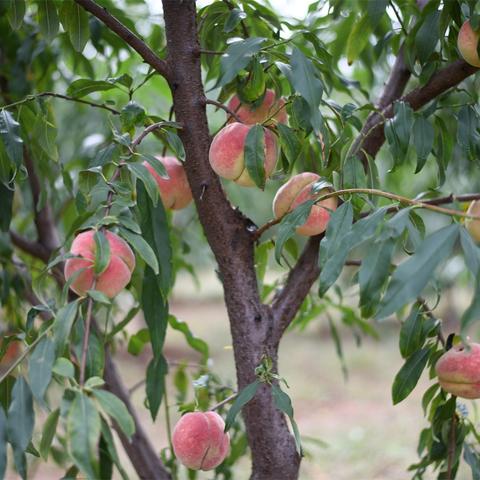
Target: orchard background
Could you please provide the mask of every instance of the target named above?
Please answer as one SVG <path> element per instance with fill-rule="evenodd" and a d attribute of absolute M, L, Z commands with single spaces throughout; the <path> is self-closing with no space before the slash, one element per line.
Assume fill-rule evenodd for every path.
<path fill-rule="evenodd" d="M 0 0 L 0 292 L 2 328 L 0 394 L 0 477 L 15 478 L 200 478 L 304 479 L 338 478 L 480 478 L 480 452 L 475 403 L 452 395 L 440 388 L 434 365 L 444 353 L 476 339 L 480 306 L 478 213 L 468 203 L 480 199 L 479 161 L 480 145 L 477 66 L 480 11 L 475 1 L 317 1 L 285 18 L 281 2 L 164 0 L 160 2 L 98 0 Z M 187 471 L 174 455 L 172 431 L 182 412 L 214 410 L 224 418 L 230 437 L 230 454 L 213 472 Z M 234 156 L 254 185 L 248 188 L 219 177 L 209 146 L 226 121 L 239 120 L 240 112 L 228 102 L 234 94 L 253 111 L 272 93 L 283 102 L 289 118 L 279 121 L 275 110 L 247 129 L 249 133 Z M 155 156 L 171 155 L 182 161 L 194 201 L 182 210 L 165 209 L 152 171 L 167 176 Z M 316 196 L 274 220 L 271 205 L 278 188 L 303 171 L 319 175 L 308 192 Z M 63 268 L 80 260 L 69 251 L 78 233 L 92 229 L 91 265 L 72 276 Z M 309 238 L 295 233 L 315 208 L 328 213 L 328 228 Z M 131 248 L 135 256 L 122 276 L 114 274 L 102 283 L 112 263 Z M 278 160 L 272 173 L 264 170 L 265 145 L 272 136 L 277 145 Z M 473 40 L 457 43 L 460 28 L 468 19 Z M 113 233 L 129 244 L 120 254 L 107 240 Z M 82 291 L 75 282 L 87 271 L 93 281 Z M 339 202 L 337 209 L 319 207 L 334 198 Z M 104 285 L 121 290 L 110 294 Z"/>

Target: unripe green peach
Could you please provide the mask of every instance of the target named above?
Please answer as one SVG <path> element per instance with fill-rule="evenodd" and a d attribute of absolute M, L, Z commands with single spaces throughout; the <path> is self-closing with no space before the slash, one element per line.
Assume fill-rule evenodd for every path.
<path fill-rule="evenodd" d="M 156 181 L 163 204 L 166 208 L 176 210 L 186 207 L 192 201 L 192 194 L 183 165 L 177 158 L 170 156 L 156 156 L 157 160 L 163 164 L 165 168 L 169 178 L 164 178 L 160 176 L 148 162 L 144 162 L 145 167 L 150 171 Z"/>
<path fill-rule="evenodd" d="M 172 437 L 173 448 L 177 458 L 182 464 L 191 469 L 198 470 L 211 470 L 221 464 L 228 454 L 230 441 L 228 433 L 224 433 L 225 424 L 223 420 L 217 413 L 209 411 L 210 412 L 193 412 L 185 414 L 175 426 Z"/>
<path fill-rule="evenodd" d="M 480 59 L 477 52 L 477 48 L 480 36 L 480 32 L 473 30 L 469 21 L 467 20 L 461 27 L 458 35 L 457 44 L 459 50 L 461 54 L 465 61 L 471 65 L 476 67 L 480 67 Z"/>
<path fill-rule="evenodd" d="M 234 111 L 243 123 L 250 124 L 263 123 L 273 115 L 272 120 L 282 123 L 287 123 L 287 114 L 285 106 L 285 102 L 283 98 L 277 99 L 274 90 L 267 89 L 264 97 L 261 103 L 256 108 L 252 105 L 242 103 L 237 95 L 233 96 L 228 105 L 230 110 Z M 235 120 L 229 120 L 232 122 Z"/>
<path fill-rule="evenodd" d="M 471 343 L 468 347 L 461 345 L 453 347 L 441 356 L 437 362 L 435 367 L 441 387 L 447 392 L 459 397 L 470 399 L 480 398 L 480 344 L 476 343 Z"/>
<path fill-rule="evenodd" d="M 476 242 L 480 242 L 480 220 L 467 218 L 465 221 L 465 225 L 467 229 L 472 237 Z M 467 214 L 472 215 L 480 216 L 480 201 L 476 200 L 471 202 L 467 211 Z"/>
<path fill-rule="evenodd" d="M 255 184 L 251 178 L 246 168 L 244 156 L 244 152 L 246 137 L 252 126 L 236 122 L 226 126 L 216 135 L 211 144 L 209 154 L 209 158 L 212 169 L 221 177 L 233 181 L 238 184 L 244 186 L 254 186 Z M 265 176 L 267 179 L 274 170 L 278 155 L 276 137 L 270 130 L 265 128 L 265 140 L 264 144 L 265 160 L 264 166 L 265 170 Z"/>
<path fill-rule="evenodd" d="M 318 198 L 330 192 L 330 189 L 323 189 L 316 194 L 312 194 L 312 186 L 320 179 L 319 175 L 309 172 L 304 172 L 294 176 L 277 191 L 273 203 L 273 211 L 275 218 L 280 218 L 306 201 Z M 330 211 L 337 209 L 337 197 L 332 197 L 313 205 L 310 214 L 305 223 L 297 228 L 297 233 L 301 235 L 308 236 L 318 235 L 326 230 L 330 217 Z"/>
<path fill-rule="evenodd" d="M 129 282 L 133 271 L 135 267 L 135 257 L 130 247 L 124 240 L 114 233 L 107 231 L 104 234 L 110 246 L 110 260 L 105 270 L 96 277 L 95 289 L 112 298 L 118 294 Z M 79 295 L 84 296 L 87 291 L 93 287 L 95 277 L 93 268 L 95 260 L 96 250 L 96 246 L 94 238 L 95 230 L 88 230 L 77 235 L 74 240 L 71 247 L 70 252 L 78 257 L 68 259 L 65 263 L 64 273 L 67 280 L 75 274 L 75 278 L 69 287 Z M 81 270 L 78 274 L 75 273 Z"/>

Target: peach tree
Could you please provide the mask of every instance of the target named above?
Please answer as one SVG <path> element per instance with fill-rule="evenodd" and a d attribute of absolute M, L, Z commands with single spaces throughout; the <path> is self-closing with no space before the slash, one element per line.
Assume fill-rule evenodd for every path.
<path fill-rule="evenodd" d="M 477 346 L 467 338 L 480 314 L 479 198 L 478 159 L 480 152 L 478 85 L 480 11 L 474 0 L 312 1 L 304 19 L 285 18 L 266 2 L 251 0 L 195 1 L 163 0 L 161 14 L 150 14 L 157 2 L 138 0 L 7 0 L 0 3 L 0 295 L 2 322 L 0 397 L 0 478 L 10 466 L 26 479 L 31 462 L 52 459 L 67 471 L 65 478 L 111 478 L 113 471 L 128 479 L 114 443 L 117 435 L 139 479 L 179 478 L 189 466 L 188 478 L 196 478 L 196 469 L 215 469 L 215 478 L 234 478 L 236 461 L 243 455 L 251 456 L 251 479 L 297 479 L 303 454 L 301 433 L 294 419 L 294 397 L 280 373 L 279 344 L 287 331 L 327 319 L 339 356 L 342 352 L 339 325 L 351 329 L 356 337 L 376 336 L 376 324 L 393 316 L 400 322 L 399 347 L 404 363 L 392 383 L 392 403 L 402 402 L 415 388 L 422 373 L 431 380 L 421 402 L 428 424 L 420 433 L 417 460 L 409 467 L 413 478 L 420 479 L 434 470 L 440 479 L 454 479 L 462 458 L 470 466 L 473 478 L 480 478 L 480 450 L 475 422 L 463 398 L 480 398 Z M 236 372 L 236 386 L 224 387 L 209 362 L 208 344 L 193 335 L 188 324 L 169 314 L 169 301 L 178 271 L 195 272 L 190 259 L 207 251 L 213 254 L 229 320 Z M 162 404 L 166 407 L 167 446 L 147 436 L 118 369 L 116 354 L 126 342 L 132 355 L 149 346 L 153 355 L 139 384 L 144 385 L 145 405 L 154 421 Z M 459 331 L 444 330 L 436 308 L 444 290 L 454 282 L 472 287 L 473 300 L 462 314 Z M 201 360 L 193 372 L 169 363 L 163 352 L 167 328 L 180 331 Z M 127 327 L 139 313 L 148 327 L 133 333 Z M 168 411 L 186 413 L 172 433 Z M 174 384 L 178 402 L 167 404 L 167 385 Z M 271 268 L 282 270 L 273 282 L 264 274 Z M 453 272 L 448 267 L 453 261 L 463 266 Z M 195 383 L 195 399 L 187 384 Z"/>

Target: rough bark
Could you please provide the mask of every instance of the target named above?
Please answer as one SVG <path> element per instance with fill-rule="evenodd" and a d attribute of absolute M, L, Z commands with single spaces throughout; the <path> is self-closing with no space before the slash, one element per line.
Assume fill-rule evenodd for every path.
<path fill-rule="evenodd" d="M 195 3 L 191 1 L 163 0 L 170 74 L 169 81 L 173 96 L 176 119 L 184 126 L 180 134 L 186 153 L 185 167 L 201 223 L 208 241 L 216 259 L 223 284 L 225 300 L 230 321 L 238 385 L 239 390 L 255 380 L 255 368 L 260 362 L 263 354 L 269 355 L 276 366 L 278 345 L 273 336 L 274 324 L 270 309 L 261 304 L 258 292 L 254 263 L 252 234 L 247 229 L 252 223 L 229 204 L 222 189 L 218 178 L 211 169 L 208 160 L 208 153 L 210 141 L 206 112 L 206 101 L 201 78 L 201 66 L 198 54 L 199 46 L 197 37 Z M 252 479 L 294 479 L 298 477 L 299 459 L 284 417 L 274 406 L 269 387 L 262 386 L 254 399 L 243 410 L 247 433 L 252 455 Z"/>

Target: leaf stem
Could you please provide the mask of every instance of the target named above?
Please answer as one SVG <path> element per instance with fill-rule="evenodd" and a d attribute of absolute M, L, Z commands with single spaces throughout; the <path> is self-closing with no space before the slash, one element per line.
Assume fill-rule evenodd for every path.
<path fill-rule="evenodd" d="M 214 411 L 218 409 L 224 405 L 229 403 L 233 401 L 237 398 L 238 394 L 236 391 L 235 393 L 234 393 L 215 405 L 210 408 L 209 411 Z"/>

